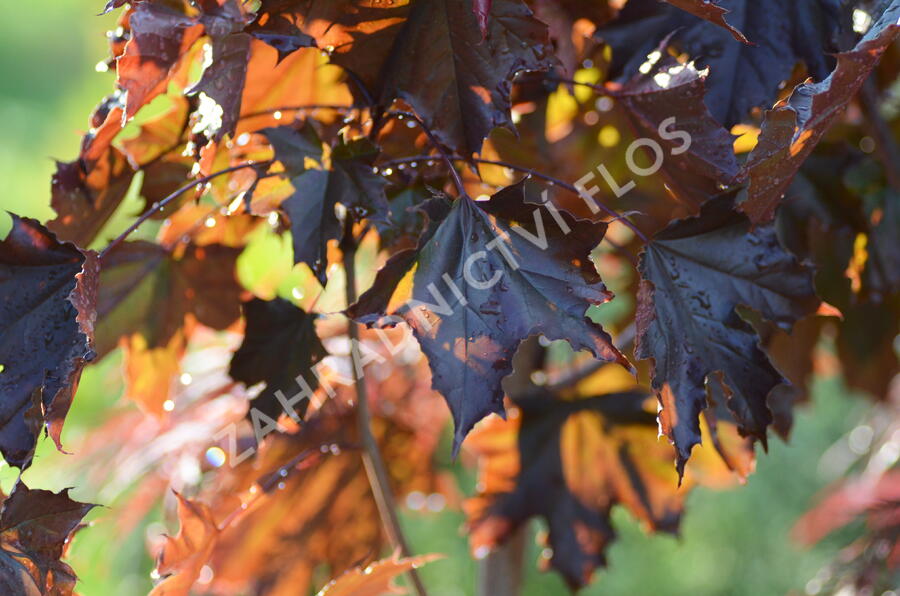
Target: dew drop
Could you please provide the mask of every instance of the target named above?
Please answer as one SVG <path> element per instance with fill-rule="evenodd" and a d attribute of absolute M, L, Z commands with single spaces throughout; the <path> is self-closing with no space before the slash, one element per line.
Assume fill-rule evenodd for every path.
<path fill-rule="evenodd" d="M 217 468 L 222 466 L 226 460 L 225 452 L 221 448 L 214 446 L 206 450 L 205 457 L 208 463 L 212 466 Z"/>

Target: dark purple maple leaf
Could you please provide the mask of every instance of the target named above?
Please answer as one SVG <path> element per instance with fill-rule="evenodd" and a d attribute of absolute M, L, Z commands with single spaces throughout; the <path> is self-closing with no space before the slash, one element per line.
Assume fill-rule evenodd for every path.
<path fill-rule="evenodd" d="M 98 275 L 97 253 L 82 251 L 72 244 L 59 242 L 53 234 L 34 220 L 13 216 L 13 226 L 6 239 L 0 242 L 0 347 L 0 451 L 9 465 L 25 468 L 30 464 L 39 432 L 45 425 L 56 444 L 60 447 L 60 434 L 84 364 L 94 360 L 93 333 Z"/>
<path fill-rule="evenodd" d="M 522 340 L 539 333 L 552 340 L 565 339 L 577 350 L 587 350 L 598 359 L 630 366 L 624 356 L 614 347 L 608 334 L 585 315 L 589 306 L 601 304 L 612 298 L 596 271 L 589 252 L 602 240 L 607 224 L 578 219 L 566 212 L 526 200 L 524 181 L 497 192 L 489 201 L 475 201 L 465 195 L 452 203 L 441 195 L 422 204 L 430 222 L 417 247 L 395 254 L 379 272 L 373 285 L 348 311 L 355 320 L 374 325 L 387 313 L 390 299 L 402 278 L 413 268 L 412 299 L 393 313 L 409 323 L 431 365 L 434 387 L 446 398 L 455 422 L 454 453 L 474 424 L 490 413 L 503 413 L 501 380 L 512 372 L 512 358 Z"/>
<path fill-rule="evenodd" d="M 820 303 L 813 287 L 813 271 L 781 247 L 772 226 L 752 228 L 747 218 L 733 210 L 733 195 L 724 195 L 706 203 L 698 217 L 675 221 L 651 239 L 640 258 L 641 289 L 638 295 L 636 358 L 653 360 L 652 385 L 661 403 L 660 427 L 676 445 L 678 470 L 682 470 L 693 446 L 700 442 L 699 414 L 707 407 L 707 384 L 720 382 L 713 374 L 721 371 L 727 403 L 741 432 L 765 442 L 772 416 L 766 401 L 771 390 L 785 381 L 763 353 L 755 330 L 736 313 L 739 305 L 757 310 L 763 318 L 789 330 L 795 321 L 814 312 Z"/>

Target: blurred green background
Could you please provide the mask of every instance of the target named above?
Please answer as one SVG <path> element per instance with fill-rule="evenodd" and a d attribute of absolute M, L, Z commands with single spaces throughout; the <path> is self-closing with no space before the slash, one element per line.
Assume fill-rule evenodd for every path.
<path fill-rule="evenodd" d="M 690 496 L 681 537 L 648 536 L 621 510 L 614 516 L 621 536 L 609 552 L 610 570 L 599 572 L 594 585 L 585 594 L 623 595 L 736 595 L 761 596 L 804 593 L 807 582 L 860 528 L 850 527 L 811 550 L 800 549 L 788 536 L 793 522 L 813 503 L 815 494 L 837 474 L 821 456 L 832 446 L 846 441 L 846 434 L 864 419 L 865 402 L 850 395 L 838 380 L 818 381 L 813 404 L 800 412 L 790 446 L 775 440 L 768 455 L 761 455 L 757 471 L 746 486 L 723 492 L 698 490 Z M 95 65 L 107 56 L 105 32 L 115 26 L 116 15 L 95 16 L 103 6 L 101 0 L 45 0 L 41 2 L 6 2 L 0 28 L 0 118 L 3 141 L 0 145 L 0 178 L 4 186 L 2 209 L 44 220 L 50 218 L 49 185 L 55 158 L 69 160 L 75 156 L 92 107 L 113 87 L 113 74 L 95 72 Z M 116 503 L 102 503 L 112 508 L 91 513 L 94 525 L 77 535 L 68 559 L 82 579 L 78 589 L 83 596 L 142 595 L 150 589 L 152 562 L 146 552 L 144 526 L 163 522 L 158 506 L 140 528 L 124 539 L 107 520 L 114 515 Z M 414 551 L 446 553 L 447 559 L 426 566 L 421 572 L 433 596 L 461 596 L 473 593 L 476 570 L 460 528 L 464 518 L 460 512 L 424 513 L 408 511 L 402 514 Z M 68 448 L 75 449 L 91 429 L 101 424 L 121 396 L 118 359 L 114 356 L 86 371 L 63 437 Z M 31 487 L 57 490 L 72 485 L 74 497 L 82 501 L 103 502 L 67 465 L 67 458 L 44 441 L 25 479 Z M 557 576 L 535 571 L 538 548 L 528 541 L 526 595 L 566 594 L 566 589 Z M 17 475 L 5 465 L 0 477 L 3 490 L 9 491 Z M 464 491 L 472 494 L 471 472 L 466 472 Z M 5 235 L 9 219 L 3 214 L 0 229 Z"/>

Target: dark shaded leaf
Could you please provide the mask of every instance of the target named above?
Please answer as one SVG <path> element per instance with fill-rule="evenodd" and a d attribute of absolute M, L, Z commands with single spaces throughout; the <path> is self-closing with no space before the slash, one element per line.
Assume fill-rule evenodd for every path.
<path fill-rule="evenodd" d="M 699 217 L 677 221 L 655 236 L 642 255 L 639 268 L 642 278 L 638 300 L 636 358 L 653 360 L 652 384 L 660 399 L 660 427 L 676 445 L 680 471 L 689 457 L 691 448 L 700 441 L 699 415 L 706 408 L 706 383 L 719 382 L 710 375 L 721 371 L 728 406 L 742 432 L 765 442 L 772 415 L 766 403 L 767 395 L 784 380 L 759 347 L 756 332 L 734 311 L 738 304 L 749 307 L 788 331 L 794 322 L 816 310 L 819 304 L 813 288 L 812 271 L 782 249 L 771 226 L 752 229 L 749 220 L 732 210 L 732 195 L 725 195 L 706 203 Z"/>
<path fill-rule="evenodd" d="M 757 147 L 751 152 L 743 172 L 749 179 L 748 198 L 739 206 L 755 224 L 771 221 L 783 195 L 803 163 L 833 123 L 844 111 L 883 54 L 900 32 L 900 1 L 894 0 L 854 49 L 838 54 L 836 68 L 826 79 L 818 83 L 805 83 L 796 88 L 789 99 L 780 103 L 767 113 Z"/>
<path fill-rule="evenodd" d="M 796 322 L 790 334 L 771 324 L 765 324 L 761 333 L 762 339 L 761 344 L 769 359 L 789 382 L 778 386 L 769 394 L 768 403 L 773 415 L 773 429 L 785 440 L 789 437 L 794 418 L 793 412 L 794 406 L 809 400 L 815 353 L 820 337 L 823 323 L 826 319 L 822 317 L 809 317 Z"/>
<path fill-rule="evenodd" d="M 53 234 L 34 220 L 14 216 L 12 229 L 0 245 L 0 293 L 3 297 L 0 309 L 0 408 L 0 450 L 8 464 L 22 468 L 29 466 L 40 428 L 46 424 L 49 433 L 59 448 L 61 431 L 84 364 L 94 359 L 93 332 L 98 274 L 97 255 L 92 252 L 83 252 L 73 245 L 59 242 Z"/>
<path fill-rule="evenodd" d="M 304 33 L 291 18 L 291 13 L 267 12 L 267 8 L 270 3 L 263 2 L 259 15 L 252 25 L 246 28 L 247 32 L 257 39 L 266 43 L 277 50 L 279 62 L 298 49 L 306 47 L 316 47 L 316 42 L 313 37 Z"/>
<path fill-rule="evenodd" d="M 311 170 L 291 180 L 295 193 L 280 206 L 290 218 L 294 257 L 294 263 L 306 263 L 323 286 L 327 283 L 327 245 L 329 240 L 339 239 L 341 232 L 341 225 L 335 214 L 336 194 L 330 191 L 332 176 L 330 172 L 325 170 Z"/>
<path fill-rule="evenodd" d="M 796 64 L 803 61 L 812 77 L 821 79 L 826 77 L 833 62 L 826 55 L 831 45 L 830 41 L 837 28 L 840 9 L 839 0 L 802 0 L 786 3 L 775 0 L 719 0 L 720 7 L 729 10 L 729 23 L 744 33 L 754 45 L 748 45 L 735 40 L 729 31 L 657 0 L 630 0 L 621 12 L 619 18 L 596 34 L 613 47 L 613 74 L 627 80 L 635 74 L 661 41 L 674 32 L 670 43 L 696 61 L 698 65 L 711 67 L 707 83 L 706 104 L 715 118 L 728 128 L 744 119 L 752 107 L 770 107 L 777 96 L 780 84 L 789 78 Z"/>
<path fill-rule="evenodd" d="M 822 298 L 839 309 L 844 318 L 838 327 L 836 347 L 844 377 L 848 385 L 861 389 L 880 399 L 888 396 L 888 388 L 898 369 L 898 356 L 893 346 L 900 319 L 900 300 L 891 278 L 897 270 L 890 264 L 896 253 L 897 222 L 895 213 L 900 200 L 900 195 L 882 187 L 883 181 L 865 182 L 862 189 L 854 189 L 849 182 L 859 170 L 878 172 L 879 167 L 868 158 L 825 157 L 817 152 L 805 164 L 786 194 L 784 203 L 777 213 L 780 236 L 785 239 L 790 250 L 816 266 L 816 288 Z"/>
<path fill-rule="evenodd" d="M 410 325 L 432 367 L 434 388 L 442 393 L 450 407 L 455 423 L 454 452 L 475 423 L 492 412 L 503 413 L 501 380 L 512 371 L 512 358 L 519 344 L 530 335 L 541 334 L 550 339 L 566 339 L 577 350 L 589 350 L 595 358 L 629 366 L 603 329 L 584 315 L 591 304 L 602 304 L 611 298 L 590 260 L 590 252 L 604 236 L 607 224 L 578 219 L 548 204 L 528 203 L 523 182 L 501 190 L 488 201 L 477 202 L 464 195 L 451 205 L 443 196 L 428 201 L 422 206 L 430 220 L 430 228 L 421 238 L 418 247 L 395 254 L 377 275 L 374 285 L 348 311 L 353 318 L 372 325 L 389 309 L 389 302 L 402 278 L 413 268 L 412 300 L 393 310 Z"/>
<path fill-rule="evenodd" d="M 422 203 L 433 196 L 424 188 L 417 186 L 406 188 L 390 197 L 390 217 L 386 223 L 380 223 L 376 225 L 378 231 L 381 248 L 386 249 L 397 250 L 414 246 L 424 227 L 425 219 L 423 214 L 419 207 Z"/>
<path fill-rule="evenodd" d="M 316 45 L 330 54 L 330 60 L 353 74 L 367 91 L 378 94 L 382 69 L 391 52 L 395 41 L 411 8 L 408 0 L 396 0 L 390 4 L 385 3 L 361 2 L 357 0 L 311 0 L 300 5 L 289 0 L 273 0 L 265 4 L 271 15 L 278 11 L 288 19 L 298 24 L 302 31 L 316 40 Z M 362 93 L 362 99 L 370 99 Z"/>
<path fill-rule="evenodd" d="M 335 210 L 338 202 L 348 209 L 348 217 L 359 219 L 369 217 L 379 221 L 386 221 L 388 205 L 384 190 L 387 180 L 372 171 L 374 161 L 377 156 L 377 148 L 364 138 L 338 144 L 331 150 L 330 169 L 309 169 L 313 166 L 328 166 L 322 154 L 323 146 L 315 132 L 309 125 L 299 130 L 289 127 L 270 128 L 263 131 L 274 147 L 276 158 L 282 162 L 294 188 L 294 194 L 282 203 L 281 207 L 290 217 L 295 263 L 306 263 L 322 284 L 326 284 L 327 254 L 327 241 L 339 238 L 341 229 Z"/>
<path fill-rule="evenodd" d="M 900 298 L 896 294 L 881 304 L 861 303 L 842 308 L 844 317 L 836 343 L 843 373 L 848 385 L 862 389 L 878 399 L 885 399 L 889 397 L 889 389 L 900 368 L 900 364 L 895 346 L 897 331 L 900 327 Z"/>
<path fill-rule="evenodd" d="M 337 178 L 329 184 L 336 186 L 337 200 L 351 210 L 350 215 L 357 219 L 367 217 L 373 220 L 386 221 L 389 209 L 384 190 L 387 181 L 373 171 L 373 164 L 378 155 L 378 148 L 364 137 L 347 141 L 342 140 L 332 148 L 332 176 Z"/>
<path fill-rule="evenodd" d="M 862 275 L 863 289 L 874 302 L 879 302 L 889 295 L 900 295 L 900 241 L 900 190 L 885 189 L 878 205 L 872 212 L 869 219 L 873 224 L 868 234 L 867 251 L 868 257 Z"/>
<path fill-rule="evenodd" d="M 737 177 L 738 165 L 734 154 L 732 135 L 713 119 L 703 102 L 705 74 L 697 71 L 692 63 L 681 65 L 671 59 L 664 59 L 655 70 L 638 76 L 627 84 L 617 96 L 637 137 L 654 140 L 662 149 L 661 173 L 672 191 L 678 199 L 696 209 L 708 198 L 718 194 Z M 648 151 L 649 160 L 639 164 L 649 169 L 660 156 L 653 151 Z"/>
<path fill-rule="evenodd" d="M 397 97 L 412 106 L 441 143 L 466 156 L 480 152 L 483 141 L 493 128 L 501 126 L 514 130 L 509 111 L 512 78 L 521 71 L 549 69 L 554 63 L 546 25 L 534 19 L 528 6 L 518 0 L 494 0 L 491 4 L 486 35 L 482 41 L 477 17 L 469 0 L 437 0 L 413 3 L 408 18 L 394 43 L 383 74 L 384 83 L 380 99 L 385 106 Z"/>
<path fill-rule="evenodd" d="M 145 202 L 142 212 L 153 211 L 152 219 L 164 219 L 171 216 L 176 210 L 191 199 L 190 193 L 184 193 L 177 199 L 168 203 L 165 208 L 160 209 L 157 204 L 190 181 L 192 168 L 190 161 L 176 156 L 172 159 L 167 159 L 155 162 L 143 169 L 144 175 L 140 193 Z"/>
<path fill-rule="evenodd" d="M 284 399 L 290 399 L 298 390 L 297 377 L 303 377 L 311 390 L 319 384 L 312 367 L 328 354 L 316 334 L 314 323 L 315 317 L 286 300 L 277 298 L 271 301 L 255 299 L 243 304 L 243 311 L 247 326 L 243 342 L 232 358 L 229 373 L 232 378 L 249 386 L 265 382 L 265 390 L 251 402 L 252 406 L 276 421 L 285 408 L 276 396 L 276 392 L 281 392 Z M 302 419 L 308 405 L 307 399 L 294 408 Z"/>
<path fill-rule="evenodd" d="M 300 129 L 290 126 L 280 126 L 261 130 L 260 133 L 264 135 L 272 146 L 275 152 L 275 157 L 281 162 L 289 176 L 293 178 L 303 173 L 312 165 L 322 165 L 325 146 L 312 126 L 304 126 Z"/>
<path fill-rule="evenodd" d="M 195 85 L 185 91 L 186 96 L 199 96 L 198 117 L 191 132 L 204 134 L 211 141 L 218 141 L 227 135 L 234 135 L 241 112 L 243 97 L 251 55 L 252 36 L 243 30 L 252 18 L 246 3 L 239 0 L 201 0 L 202 13 L 198 18 L 210 40 L 210 60 L 204 64 L 204 69 L 200 79 Z"/>
<path fill-rule="evenodd" d="M 48 490 L 30 489 L 20 480 L 4 503 L 0 516 L 0 586 L 4 594 L 28 596 L 42 594 L 57 596 L 72 596 L 77 578 L 70 566 L 60 560 L 64 554 L 69 540 L 80 525 L 83 518 L 95 505 L 74 501 L 68 497 L 68 488 L 56 494 Z"/>
<path fill-rule="evenodd" d="M 298 11 L 304 32 L 315 38 L 318 46 L 329 52 L 332 61 L 352 73 L 356 81 L 366 89 L 361 98 L 387 107 L 400 98 L 412 107 L 443 144 L 464 155 L 479 152 L 484 138 L 497 126 L 513 127 L 509 112 L 511 80 L 516 73 L 529 70 L 545 70 L 554 64 L 546 26 L 534 19 L 528 6 L 519 0 L 493 0 L 487 20 L 487 35 L 483 40 L 472 0 L 436 0 L 425 2 L 364 3 L 357 0 L 314 0 Z"/>

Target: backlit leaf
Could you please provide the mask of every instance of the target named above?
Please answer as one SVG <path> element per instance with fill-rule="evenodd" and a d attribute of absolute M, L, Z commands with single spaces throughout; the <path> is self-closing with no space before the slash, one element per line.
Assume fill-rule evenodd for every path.
<path fill-rule="evenodd" d="M 131 36 L 124 53 L 117 61 L 118 84 L 126 93 L 125 119 L 131 119 L 140 108 L 165 91 L 169 80 L 180 60 L 203 34 L 203 27 L 193 19 L 177 12 L 158 2 L 142 2 L 136 6 L 130 18 Z"/>
<path fill-rule="evenodd" d="M 174 537 L 166 537 L 166 543 L 158 559 L 156 570 L 164 579 L 150 591 L 150 596 L 189 596 L 191 587 L 198 578 L 203 567 L 211 555 L 220 531 L 211 511 L 203 503 L 191 501 L 176 493 L 178 501 L 178 516 L 180 527 L 178 534 Z"/>
<path fill-rule="evenodd" d="M 73 533 L 79 528 L 83 518 L 95 505 L 73 501 L 68 495 L 68 488 L 56 494 L 48 490 L 30 489 L 20 480 L 16 484 L 10 496 L 5 499 L 0 514 L 0 588 L 5 594 L 28 596 L 46 595 L 69 596 L 73 594 L 77 578 L 72 568 L 61 560 Z"/>
<path fill-rule="evenodd" d="M 466 446 L 479 456 L 479 494 L 465 503 L 470 529 L 470 544 L 477 559 L 500 545 L 531 517 L 543 517 L 548 526 L 546 560 L 574 590 L 588 583 L 595 568 L 606 564 L 606 550 L 616 536 L 610 517 L 613 506 L 622 505 L 648 529 L 676 533 L 691 479 L 679 489 L 676 471 L 671 465 L 673 449 L 659 440 L 654 415 L 646 409 L 648 394 L 640 389 L 563 401 L 546 394 L 517 399 L 507 421 L 495 417 L 487 420 L 475 430 Z M 720 462 L 708 461 L 698 466 L 697 480 L 719 484 L 727 471 Z"/>
<path fill-rule="evenodd" d="M 392 580 L 405 572 L 441 558 L 441 555 L 422 555 L 404 558 L 395 553 L 393 556 L 372 563 L 364 568 L 358 567 L 346 572 L 333 580 L 319 592 L 317 596 L 380 596 L 384 594 L 402 594 L 403 590 L 397 589 L 393 584 Z"/>
<path fill-rule="evenodd" d="M 706 74 L 697 71 L 692 63 L 683 65 L 669 59 L 665 59 L 645 75 L 639 75 L 625 85 L 617 96 L 637 137 L 654 141 L 662 148 L 661 162 L 659 152 L 648 151 L 649 160 L 638 162 L 641 168 L 653 169 L 659 162 L 660 172 L 673 192 L 680 200 L 696 208 L 709 197 L 717 194 L 734 180 L 738 172 L 738 166 L 732 146 L 733 136 L 713 119 L 703 102 Z"/>
<path fill-rule="evenodd" d="M 216 329 L 223 329 L 239 318 L 241 290 L 235 279 L 234 266 L 240 250 L 220 245 L 190 246 L 180 255 L 150 243 L 137 241 L 119 245 L 103 258 L 98 310 L 97 350 L 102 356 L 115 347 L 120 337 L 139 332 L 150 347 L 163 347 L 184 324 L 186 315 L 191 314 L 201 323 Z"/>

